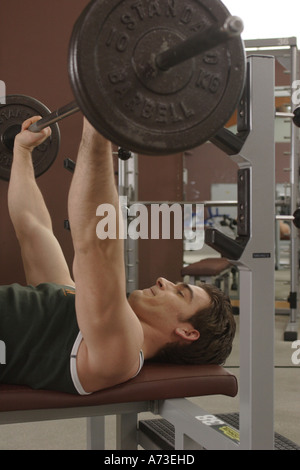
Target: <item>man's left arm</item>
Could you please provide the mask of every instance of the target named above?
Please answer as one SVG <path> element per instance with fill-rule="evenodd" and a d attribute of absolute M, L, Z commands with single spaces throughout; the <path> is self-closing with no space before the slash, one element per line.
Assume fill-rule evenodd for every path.
<path fill-rule="evenodd" d="M 51 135 L 51 129 L 47 128 L 36 134 L 27 130 L 31 124 L 40 118 L 34 116 L 23 123 L 21 132 L 16 136 L 14 146 L 14 153 L 8 192 L 8 205 L 10 217 L 14 227 L 16 235 L 20 245 L 26 279 L 27 284 L 36 285 L 45 282 L 50 282 L 74 286 L 68 267 L 60 246 L 52 230 L 52 221 L 43 197 L 35 179 L 32 157 L 32 153 L 35 147 L 39 145 Z"/>

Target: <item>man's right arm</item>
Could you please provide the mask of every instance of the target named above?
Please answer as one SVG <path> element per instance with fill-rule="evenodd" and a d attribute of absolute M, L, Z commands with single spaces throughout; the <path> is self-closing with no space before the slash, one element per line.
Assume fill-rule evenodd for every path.
<path fill-rule="evenodd" d="M 119 229 L 118 225 L 119 217 L 119 201 L 117 189 L 115 183 L 111 144 L 93 129 L 91 125 L 85 119 L 83 134 L 69 195 L 69 218 L 75 253 L 73 271 L 76 287 L 76 308 L 79 325 L 85 341 L 89 354 L 91 368 L 95 367 L 95 373 L 98 367 L 103 371 L 116 376 L 121 373 L 125 373 L 125 380 L 130 377 L 127 375 L 136 372 L 139 358 L 138 353 L 143 341 L 142 329 L 137 318 L 127 302 L 124 260 L 124 241 L 118 237 L 101 240 L 97 237 L 96 230 L 99 219 L 96 214 L 98 206 L 102 204 L 111 204 L 116 211 L 117 234 Z M 103 364 L 98 364 L 101 356 L 106 359 Z"/>

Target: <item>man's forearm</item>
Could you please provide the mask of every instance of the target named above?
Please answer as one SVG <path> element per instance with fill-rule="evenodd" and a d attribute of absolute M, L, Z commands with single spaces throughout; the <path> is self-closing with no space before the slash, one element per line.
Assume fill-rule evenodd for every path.
<path fill-rule="evenodd" d="M 17 235 L 28 231 L 37 222 L 50 229 L 52 228 L 51 219 L 42 195 L 36 183 L 32 161 L 32 155 L 30 150 L 16 147 L 12 165 L 8 193 L 8 206 L 11 219 Z"/>
<path fill-rule="evenodd" d="M 96 215 L 97 207 L 101 204 L 112 204 L 118 212 L 118 195 L 115 183 L 111 144 L 94 130 L 86 121 L 78 154 L 75 171 L 69 194 L 69 217 L 74 247 L 85 247 L 92 243 L 98 243 L 96 232 L 96 227 L 99 220 Z"/>

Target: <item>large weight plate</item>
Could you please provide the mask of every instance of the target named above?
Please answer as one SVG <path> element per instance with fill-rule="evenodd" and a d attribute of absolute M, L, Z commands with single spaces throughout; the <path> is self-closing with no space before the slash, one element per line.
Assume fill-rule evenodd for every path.
<path fill-rule="evenodd" d="M 6 98 L 6 104 L 0 105 L 0 178 L 8 181 L 10 178 L 10 174 L 13 157 L 13 147 L 15 135 L 20 132 L 22 123 L 30 117 L 38 115 L 44 117 L 50 113 L 49 109 L 43 104 L 34 98 L 22 95 L 8 95 Z M 57 156 L 60 144 L 60 133 L 58 124 L 51 125 L 52 135 L 42 144 L 33 150 L 33 163 L 36 177 L 40 176 L 48 170 L 55 160 Z"/>
<path fill-rule="evenodd" d="M 193 148 L 207 141 L 227 123 L 235 110 L 243 89 L 245 74 L 245 56 L 243 42 L 239 36 L 165 72 L 151 69 L 149 65 L 155 55 L 200 31 L 204 31 L 212 25 L 222 25 L 230 13 L 219 0 L 141 0 L 94 0 L 85 9 L 75 25 L 71 39 L 69 56 L 69 73 L 75 97 L 83 113 L 99 132 L 118 145 L 138 153 L 153 155 L 165 155 Z"/>

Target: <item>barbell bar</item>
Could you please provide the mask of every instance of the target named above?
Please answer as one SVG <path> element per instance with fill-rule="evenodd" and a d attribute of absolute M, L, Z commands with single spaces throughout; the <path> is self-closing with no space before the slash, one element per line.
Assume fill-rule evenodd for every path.
<path fill-rule="evenodd" d="M 74 101 L 58 109 L 30 126 L 29 129 L 32 132 L 36 133 L 42 131 L 46 127 L 56 123 L 59 121 L 64 119 L 80 111 L 80 109 L 75 100 Z M 300 127 L 300 107 L 297 107 L 293 113 L 276 112 L 275 115 L 276 117 L 285 118 L 292 118 L 294 123 L 296 127 Z"/>
<path fill-rule="evenodd" d="M 128 0 L 120 1 L 93 0 L 87 5 L 74 26 L 69 48 L 69 74 L 75 100 L 44 117 L 29 128 L 35 133 L 81 110 L 94 127 L 107 138 L 123 149 L 128 148 L 135 153 L 153 155 L 168 155 L 193 148 L 207 141 L 225 126 L 235 110 L 244 87 L 246 67 L 244 46 L 240 36 L 244 25 L 240 18 L 232 16 L 220 0 L 190 0 L 174 5 L 170 2 L 160 6 L 138 3 L 133 6 Z"/>
<path fill-rule="evenodd" d="M 156 75 L 159 69 L 160 72 L 166 72 L 171 68 L 176 66 L 205 52 L 233 38 L 238 36 L 243 32 L 244 26 L 243 22 L 238 16 L 228 16 L 223 25 L 216 27 L 216 25 L 210 26 L 208 30 L 197 33 L 187 39 L 182 41 L 178 44 L 156 55 L 152 63 L 148 62 L 145 72 L 149 78 L 149 75 Z M 47 116 L 28 127 L 31 132 L 38 133 L 46 127 L 59 121 L 82 110 L 75 100 L 51 113 Z"/>
<path fill-rule="evenodd" d="M 300 229 L 300 208 L 296 210 L 293 215 L 276 215 L 276 220 L 279 221 L 292 221 L 296 228 Z"/>
<path fill-rule="evenodd" d="M 80 111 L 80 109 L 75 100 L 66 105 L 49 114 L 49 115 L 43 118 L 30 126 L 29 129 L 30 131 L 35 133 L 39 132 L 45 128 L 54 124 Z"/>
<path fill-rule="evenodd" d="M 207 31 L 196 34 L 190 38 L 167 50 L 158 54 L 155 59 L 155 63 L 158 68 L 163 71 L 166 71 L 175 66 L 202 53 L 207 51 L 220 44 L 224 43 L 230 39 L 239 35 L 243 32 L 244 28 L 243 21 L 238 16 L 229 16 L 222 27 L 217 29 L 212 25 Z"/>
<path fill-rule="evenodd" d="M 281 118 L 291 118 L 296 126 L 296 127 L 300 127 L 300 107 L 299 107 L 295 109 L 293 113 L 281 112 L 276 112 L 275 116 Z"/>
<path fill-rule="evenodd" d="M 144 206 L 161 205 L 166 205 L 170 206 L 177 205 L 201 205 L 207 207 L 235 207 L 238 205 L 238 201 L 229 200 L 201 201 L 157 201 L 151 200 L 153 201 L 134 201 L 133 204 L 139 204 Z M 300 229 L 300 208 L 298 208 L 293 215 L 276 215 L 275 218 L 276 221 L 284 221 L 293 222 L 296 227 Z M 275 204 L 279 206 L 283 204 L 280 200 Z"/>
<path fill-rule="evenodd" d="M 133 204 L 140 204 L 146 206 L 150 206 L 155 204 L 172 206 L 177 204 L 182 205 L 198 205 L 196 204 L 202 205 L 206 207 L 234 207 L 238 205 L 238 201 L 222 200 L 224 201 L 200 201 L 199 202 L 195 201 L 134 201 Z M 276 221 L 284 221 L 293 222 L 296 228 L 300 229 L 300 208 L 298 208 L 293 215 L 276 215 L 275 218 Z M 279 201 L 277 205 L 282 205 Z"/>
<path fill-rule="evenodd" d="M 45 127 L 50 126 L 80 111 L 80 108 L 75 100 L 68 104 L 58 109 L 30 126 L 29 129 L 30 131 L 35 133 L 39 132 L 45 128 Z M 294 113 L 280 112 L 276 112 L 274 116 L 281 118 L 289 118 L 293 119 L 293 123 L 300 128 L 300 106 L 294 110 Z M 161 54 L 157 56 L 156 60 L 159 64 L 158 66 L 163 70 L 168 70 L 167 66 L 166 64 L 170 62 L 164 62 L 163 55 L 165 54 Z M 175 51 L 176 49 L 175 47 L 174 50 L 167 51 L 168 57 L 172 56 L 176 57 Z M 172 66 L 178 64 L 177 60 Z M 191 57 L 188 57 L 183 59 L 186 60 Z M 162 57 L 162 60 L 160 61 L 159 57 Z M 236 18 L 235 16 L 230 18 Z"/>

